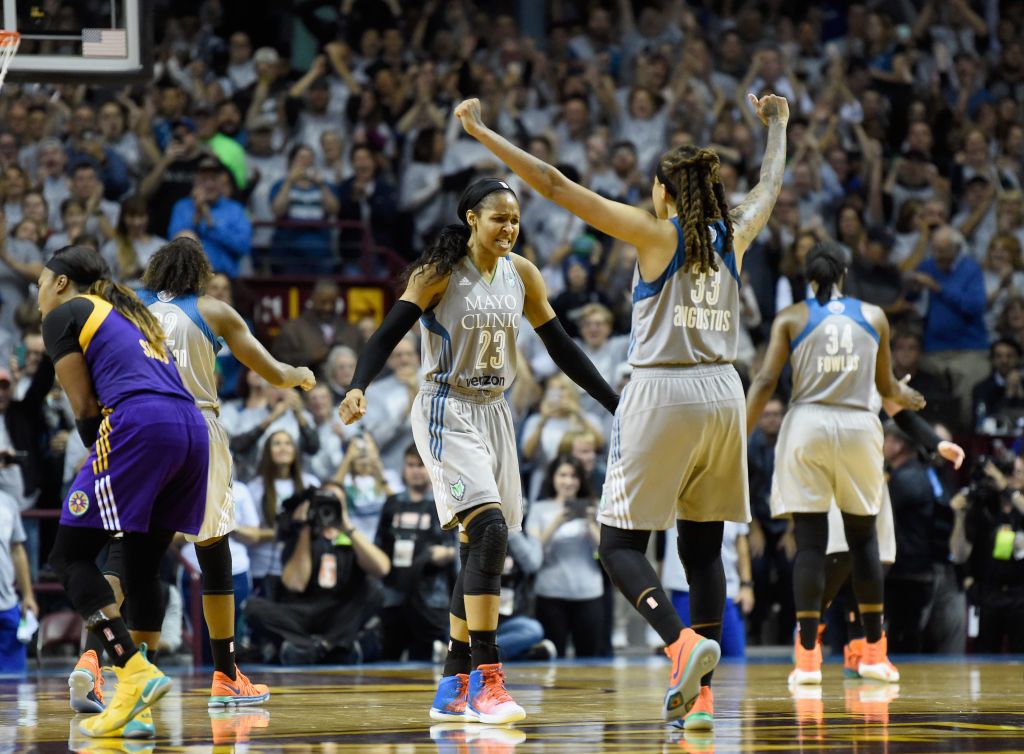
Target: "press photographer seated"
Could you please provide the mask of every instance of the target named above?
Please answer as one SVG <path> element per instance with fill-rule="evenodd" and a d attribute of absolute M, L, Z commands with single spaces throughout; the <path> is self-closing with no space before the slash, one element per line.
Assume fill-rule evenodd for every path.
<path fill-rule="evenodd" d="M 376 579 L 386 576 L 390 569 L 389 557 L 352 525 L 348 515 L 344 491 L 336 483 L 328 483 L 319 488 L 310 488 L 286 500 L 278 520 L 279 539 L 283 542 L 281 587 L 275 600 L 254 597 L 247 604 L 246 617 L 257 628 L 280 644 L 280 658 L 283 664 L 353 663 L 375 659 L 379 651 L 379 638 L 365 628 L 381 606 L 381 589 Z"/>
<path fill-rule="evenodd" d="M 970 585 L 968 592 L 969 600 L 980 610 L 980 625 L 974 648 L 976 652 L 993 653 L 1008 651 L 1015 654 L 1024 653 L 1024 490 L 1024 458 L 998 459 L 981 456 L 971 471 L 971 483 L 950 501 L 955 514 L 950 546 L 954 562 L 967 564 Z"/>

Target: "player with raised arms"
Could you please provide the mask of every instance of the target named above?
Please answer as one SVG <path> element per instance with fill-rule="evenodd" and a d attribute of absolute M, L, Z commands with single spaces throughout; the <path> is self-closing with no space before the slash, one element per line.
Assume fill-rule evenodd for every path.
<path fill-rule="evenodd" d="M 458 224 L 448 225 L 403 275 L 404 291 L 362 351 L 349 389 L 338 411 L 343 423 L 350 424 L 365 415 L 367 402 L 363 392 L 384 365 L 388 355 L 418 319 L 423 329 L 422 352 L 425 380 L 413 404 L 411 418 L 414 440 L 430 472 L 439 519 L 444 528 L 459 527 L 461 567 L 451 599 L 449 652 L 430 716 L 440 721 L 468 719 L 497 724 L 519 721 L 526 714 L 507 692 L 496 639 L 500 602 L 500 582 L 505 562 L 509 532 L 522 529 L 523 509 L 517 450 L 510 409 L 503 395 L 516 377 L 516 340 L 522 316 L 533 326 L 558 367 L 612 413 L 619 399 L 576 343 L 568 336 L 548 301 L 545 283 L 535 264 L 512 252 L 519 234 L 520 208 L 516 194 L 503 179 L 483 179 L 469 186 L 458 199 Z"/>
<path fill-rule="evenodd" d="M 738 352 L 740 274 L 745 252 L 767 223 L 783 180 L 788 104 L 781 96 L 750 97 L 750 103 L 769 130 L 760 183 L 731 211 L 719 176 L 719 157 L 713 150 L 687 145 L 671 149 L 660 158 L 652 187 L 653 212 L 609 200 L 566 178 L 560 171 L 513 145 L 482 123 L 478 99 L 463 101 L 455 111 L 465 129 L 543 197 L 568 210 L 598 230 L 637 247 L 638 261 L 634 276 L 632 327 L 629 361 L 635 368 L 614 419 L 608 469 L 598 517 L 602 525 L 599 554 L 610 578 L 665 642 L 673 666 L 662 712 L 669 721 L 686 715 L 685 728 L 713 728 L 711 672 L 717 663 L 726 592 L 721 550 L 724 520 L 746 522 L 750 520 L 746 468 L 744 393 L 733 363 Z M 691 627 L 684 627 L 645 555 L 652 530 L 662 530 L 677 525 L 679 551 L 690 585 Z"/>

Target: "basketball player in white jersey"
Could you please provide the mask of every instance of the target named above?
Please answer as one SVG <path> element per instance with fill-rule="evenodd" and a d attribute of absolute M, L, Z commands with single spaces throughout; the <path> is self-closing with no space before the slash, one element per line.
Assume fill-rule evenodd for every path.
<path fill-rule="evenodd" d="M 829 507 L 833 500 L 840 511 L 851 560 L 853 584 L 865 637 L 857 672 L 863 677 L 895 683 L 900 676 L 887 657 L 886 640 L 882 629 L 883 577 L 875 523 L 882 506 L 884 483 L 881 427 L 873 392 L 902 407 L 917 410 L 924 406 L 924 398 L 892 375 L 888 320 L 880 308 L 842 295 L 841 288 L 846 272 L 845 255 L 838 245 L 823 242 L 811 250 L 805 263 L 805 273 L 815 296 L 782 310 L 775 319 L 765 360 L 748 393 L 748 422 L 756 422 L 788 359 L 793 369 L 793 396 L 778 439 L 771 505 L 773 517 L 792 517 L 797 548 L 793 578 L 799 634 L 795 649 L 796 665 L 789 678 L 791 684 L 821 684 L 821 658 L 818 633 L 824 589 Z"/>
<path fill-rule="evenodd" d="M 196 239 L 180 236 L 162 247 L 150 260 L 138 295 L 160 322 L 186 388 L 192 393 L 207 422 L 210 441 L 210 459 L 204 520 L 199 534 L 185 537 L 194 543 L 202 574 L 203 605 L 215 667 L 208 707 L 253 705 L 263 703 L 270 695 L 266 685 L 253 683 L 235 666 L 235 612 L 231 557 L 227 535 L 236 528 L 232 488 L 232 460 L 226 434 L 218 420 L 219 404 L 216 375 L 216 354 L 225 342 L 237 359 L 276 387 L 311 389 L 316 385 L 311 369 L 283 364 L 272 357 L 250 331 L 238 313 L 228 304 L 203 294 L 212 272 L 206 253 Z M 96 689 L 79 686 L 77 695 L 73 684 L 72 707 L 79 711 L 98 711 Z M 82 710 L 75 706 L 77 696 Z"/>
<path fill-rule="evenodd" d="M 760 183 L 730 212 L 718 174 L 719 160 L 715 151 L 682 145 L 661 157 L 651 191 L 655 214 L 605 198 L 567 179 L 556 169 L 519 149 L 483 124 L 477 99 L 463 101 L 455 110 L 465 129 L 536 191 L 599 230 L 636 247 L 639 259 L 634 277 L 632 330 L 629 360 L 634 369 L 613 423 L 610 457 L 598 518 L 602 525 L 599 554 L 611 579 L 666 643 L 672 669 L 662 714 L 671 721 L 685 715 L 684 728 L 707 729 L 713 726 L 712 670 L 717 663 L 726 592 L 721 553 L 724 520 L 750 521 L 746 469 L 744 395 L 733 363 L 738 349 L 739 282 L 745 251 L 768 222 L 784 173 L 788 105 L 785 99 L 771 94 L 759 100 L 750 95 L 750 103 L 769 130 Z M 684 627 L 645 555 L 651 531 L 665 529 L 677 525 L 679 550 L 691 589 L 691 628 Z"/>
<path fill-rule="evenodd" d="M 467 719 L 496 724 L 518 721 L 526 714 L 507 692 L 496 640 L 500 600 L 500 581 L 506 555 L 508 532 L 521 530 L 523 515 L 521 488 L 511 413 L 504 396 L 516 376 L 516 338 L 523 315 L 535 329 L 557 366 L 612 413 L 619 399 L 555 317 L 539 270 L 524 257 L 511 253 L 519 233 L 520 207 L 513 190 L 501 179 L 484 179 L 469 186 L 458 200 L 459 225 L 449 225 L 407 270 L 405 291 L 361 352 L 352 383 L 339 409 L 340 418 L 348 425 L 366 414 L 365 389 L 382 368 L 390 352 L 418 319 L 422 328 L 422 359 L 426 378 L 413 405 L 411 418 L 414 440 L 429 469 L 440 523 L 446 528 L 459 527 L 461 568 L 451 600 L 449 656 L 429 715 L 439 721 Z"/>

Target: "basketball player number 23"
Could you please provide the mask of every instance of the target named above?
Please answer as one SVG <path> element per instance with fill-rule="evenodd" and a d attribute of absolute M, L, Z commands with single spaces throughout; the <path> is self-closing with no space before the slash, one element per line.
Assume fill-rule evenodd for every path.
<path fill-rule="evenodd" d="M 837 325 L 833 324 L 828 324 L 825 328 L 825 332 L 827 339 L 825 347 L 826 351 L 829 355 L 836 355 L 841 347 L 848 354 L 853 352 L 852 326 L 848 324 L 843 326 L 841 334 Z"/>
<path fill-rule="evenodd" d="M 482 370 L 503 368 L 505 361 L 506 333 L 502 330 L 492 331 L 485 329 L 481 329 L 479 335 L 477 369 Z M 493 342 L 495 355 L 487 357 L 488 350 Z"/>
<path fill-rule="evenodd" d="M 720 295 L 720 284 L 719 271 L 713 271 L 695 275 L 695 282 L 694 286 L 691 290 L 691 298 L 694 304 L 699 306 L 705 303 L 709 306 L 715 306 L 718 302 Z"/>

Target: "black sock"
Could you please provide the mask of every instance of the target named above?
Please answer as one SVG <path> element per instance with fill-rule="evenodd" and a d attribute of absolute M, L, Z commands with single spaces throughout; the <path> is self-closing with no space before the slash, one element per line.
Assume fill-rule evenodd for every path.
<path fill-rule="evenodd" d="M 448 654 L 444 664 L 443 676 L 447 677 L 459 674 L 469 674 L 471 670 L 471 660 L 470 647 L 469 643 L 454 639 L 450 639 L 448 647 Z"/>
<path fill-rule="evenodd" d="M 800 643 L 803 648 L 807 650 L 812 650 L 816 647 L 818 627 L 820 622 L 820 616 L 814 616 L 812 617 L 804 617 L 798 618 Z"/>
<path fill-rule="evenodd" d="M 132 640 L 128 629 L 122 617 L 115 618 L 99 621 L 92 626 L 91 630 L 99 638 L 112 664 L 118 667 L 124 667 L 131 657 L 138 651 Z"/>
<path fill-rule="evenodd" d="M 236 668 L 234 637 L 223 639 L 211 639 L 211 644 L 212 656 L 215 670 L 225 674 L 233 681 L 236 680 L 235 666 Z"/>
<path fill-rule="evenodd" d="M 677 641 L 683 625 L 671 601 L 662 588 L 653 587 L 649 589 L 641 595 L 636 608 L 649 625 L 654 629 L 665 644 L 669 645 Z"/>
<path fill-rule="evenodd" d="M 863 626 L 865 639 L 870 643 L 874 643 L 880 640 L 882 636 L 882 632 L 883 612 L 865 612 L 861 611 L 861 621 Z"/>
<path fill-rule="evenodd" d="M 497 631 L 474 631 L 470 630 L 472 668 L 477 669 L 480 665 L 500 663 L 499 649 L 496 640 Z"/>
<path fill-rule="evenodd" d="M 692 629 L 705 638 L 721 643 L 722 627 L 722 623 L 712 623 L 714 624 L 695 625 L 691 625 Z M 714 671 L 712 670 L 701 678 L 701 686 L 710 686 Z"/>

